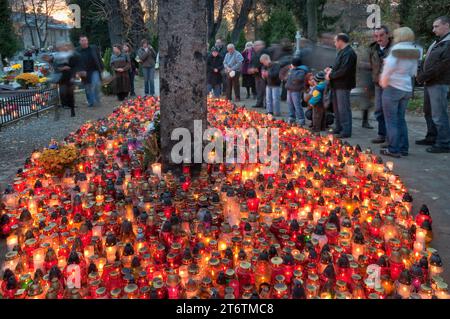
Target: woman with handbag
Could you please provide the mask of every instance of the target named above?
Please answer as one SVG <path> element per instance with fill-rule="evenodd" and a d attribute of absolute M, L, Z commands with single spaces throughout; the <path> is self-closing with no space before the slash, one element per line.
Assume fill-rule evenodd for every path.
<path fill-rule="evenodd" d="M 118 44 L 113 46 L 113 53 L 111 57 L 111 61 L 110 63 L 112 71 L 113 69 L 114 77 L 112 83 L 112 89 L 113 93 L 117 95 L 119 101 L 124 101 L 127 96 L 129 95 L 131 87 L 129 73 L 131 67 L 131 63 L 128 55 L 122 52 L 122 46 Z"/>

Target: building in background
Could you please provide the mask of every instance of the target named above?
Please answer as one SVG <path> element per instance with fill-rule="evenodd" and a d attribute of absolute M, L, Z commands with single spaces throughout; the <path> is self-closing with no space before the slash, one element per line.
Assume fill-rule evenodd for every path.
<path fill-rule="evenodd" d="M 70 41 L 70 31 L 73 27 L 71 25 L 61 21 L 55 20 L 54 18 L 43 15 L 38 16 L 37 19 L 33 15 L 29 14 L 26 15 L 26 21 L 24 14 L 20 12 L 13 12 L 12 17 L 13 25 L 17 34 L 22 40 L 23 49 L 34 47 L 38 48 L 41 47 L 36 25 L 43 26 L 39 29 L 42 36 L 47 32 L 47 37 L 43 48 L 54 47 L 57 43 Z M 47 23 L 44 22 L 48 19 Z"/>

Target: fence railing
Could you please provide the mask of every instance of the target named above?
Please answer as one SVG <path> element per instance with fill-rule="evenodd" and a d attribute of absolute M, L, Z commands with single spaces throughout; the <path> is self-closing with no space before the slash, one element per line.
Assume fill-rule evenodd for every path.
<path fill-rule="evenodd" d="M 47 88 L 45 89 L 31 90 L 24 92 L 13 92 L 4 95 L 0 93 L 0 128 L 7 123 L 13 122 L 25 117 L 36 114 L 38 117 L 40 112 L 57 105 L 59 101 L 58 89 L 54 88 Z"/>

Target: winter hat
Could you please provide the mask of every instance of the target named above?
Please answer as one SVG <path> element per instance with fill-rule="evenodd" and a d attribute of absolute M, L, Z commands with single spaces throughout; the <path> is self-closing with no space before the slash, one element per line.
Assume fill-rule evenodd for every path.
<path fill-rule="evenodd" d="M 315 74 L 317 75 L 314 76 L 314 80 L 317 82 L 321 82 L 325 80 L 326 74 L 325 76 L 325 72 L 321 71 Z"/>

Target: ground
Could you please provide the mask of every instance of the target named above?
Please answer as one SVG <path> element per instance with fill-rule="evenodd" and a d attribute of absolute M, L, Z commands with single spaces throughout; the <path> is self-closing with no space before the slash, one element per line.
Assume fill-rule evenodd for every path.
<path fill-rule="evenodd" d="M 424 147 L 419 147 L 414 144 L 415 140 L 423 138 L 426 132 L 426 125 L 422 116 L 415 114 L 410 114 L 408 120 L 411 148 L 409 157 L 395 160 L 395 170 L 406 184 L 414 198 L 414 212 L 416 213 L 422 204 L 427 204 L 431 212 L 433 219 L 434 240 L 432 246 L 439 251 L 444 263 L 445 272 L 443 276 L 446 282 L 450 282 L 450 207 L 447 202 L 449 198 L 450 182 L 450 173 L 448 167 L 450 155 L 433 155 L 426 153 Z M 69 110 L 64 110 L 59 121 L 55 122 L 53 110 L 43 114 L 38 118 L 32 117 L 3 128 L 0 132 L 0 191 L 13 180 L 16 171 L 22 167 L 25 160 L 31 154 L 34 149 L 47 146 L 52 138 L 60 140 L 79 127 L 87 120 L 94 120 L 108 115 L 119 104 L 113 96 L 104 97 L 101 107 L 91 109 L 87 108 L 83 94 L 79 93 L 77 97 L 77 117 L 73 119 L 69 117 Z M 354 137 L 348 140 L 351 144 L 358 144 L 365 149 L 371 147 L 375 153 L 379 153 L 379 147 L 370 144 L 370 140 L 376 136 L 376 130 L 362 129 L 360 112 L 354 111 Z M 5 244 L 3 240 L 0 244 L 0 256 L 3 257 L 5 253 Z M 243 100 L 242 104 L 250 107 L 256 103 L 252 100 Z M 288 112 L 286 103 L 282 103 L 282 111 L 286 118 Z M 137 84 L 137 93 L 142 94 L 142 84 L 140 79 Z M 372 126 L 376 125 L 375 121 L 371 121 Z M 242 96 L 247 95 L 242 91 Z M 261 112 L 261 109 L 253 109 Z"/>

